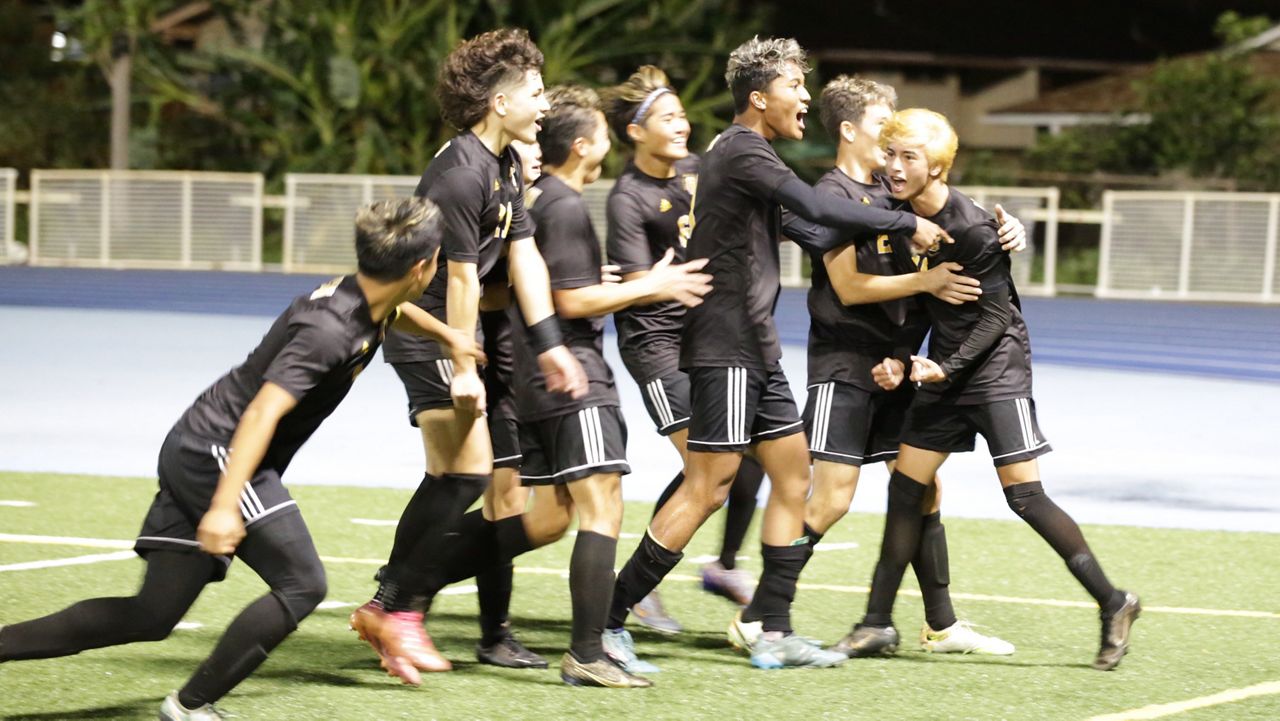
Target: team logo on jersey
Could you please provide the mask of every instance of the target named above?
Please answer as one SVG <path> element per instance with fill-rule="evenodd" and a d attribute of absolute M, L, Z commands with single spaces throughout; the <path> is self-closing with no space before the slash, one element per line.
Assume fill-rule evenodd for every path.
<path fill-rule="evenodd" d="M 911 261 L 916 265 L 919 272 L 924 272 L 929 270 L 929 262 L 927 257 L 917 256 L 913 256 Z"/>
<path fill-rule="evenodd" d="M 889 242 L 889 236 L 886 234 L 879 234 L 876 239 L 878 254 L 892 254 L 892 248 Z"/>
<path fill-rule="evenodd" d="M 870 205 L 872 201 L 869 197 L 864 195 L 861 199 L 861 203 L 865 205 Z"/>
<path fill-rule="evenodd" d="M 496 192 L 500 190 L 500 182 L 498 178 L 493 178 L 493 191 Z"/>
<path fill-rule="evenodd" d="M 681 180 L 684 190 L 692 196 L 696 192 L 698 175 L 695 173 L 690 173 L 686 174 L 683 174 Z"/>
<path fill-rule="evenodd" d="M 671 210 L 672 206 L 671 202 L 667 198 L 663 198 L 659 200 L 658 208 L 661 213 L 665 213 Z"/>

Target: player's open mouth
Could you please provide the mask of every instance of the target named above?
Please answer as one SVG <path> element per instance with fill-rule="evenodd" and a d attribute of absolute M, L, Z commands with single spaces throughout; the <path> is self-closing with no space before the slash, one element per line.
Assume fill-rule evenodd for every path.
<path fill-rule="evenodd" d="M 802 109 L 797 113 L 797 123 L 802 131 L 805 127 L 805 118 L 807 114 L 807 109 Z"/>
<path fill-rule="evenodd" d="M 906 182 L 905 178 L 891 176 L 889 179 L 890 191 L 896 193 L 901 191 L 905 188 Z"/>

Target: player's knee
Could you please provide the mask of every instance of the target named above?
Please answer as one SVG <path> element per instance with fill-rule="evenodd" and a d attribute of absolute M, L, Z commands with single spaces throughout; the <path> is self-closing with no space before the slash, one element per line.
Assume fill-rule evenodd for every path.
<path fill-rule="evenodd" d="M 301 621 L 312 612 L 325 598 L 328 590 L 327 579 L 323 566 L 318 563 L 313 567 L 299 569 L 289 583 L 273 590 L 293 618 L 295 624 Z"/>

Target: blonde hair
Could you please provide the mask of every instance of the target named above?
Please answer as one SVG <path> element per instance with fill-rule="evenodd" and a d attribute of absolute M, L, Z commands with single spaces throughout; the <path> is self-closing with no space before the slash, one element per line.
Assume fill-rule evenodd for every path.
<path fill-rule="evenodd" d="M 896 112 L 881 130 L 879 143 L 882 148 L 887 148 L 889 144 L 897 142 L 924 147 L 925 155 L 930 167 L 941 167 L 939 179 L 946 182 L 958 148 L 958 138 L 953 128 L 945 116 L 939 113 L 921 108 L 911 108 Z"/>
<path fill-rule="evenodd" d="M 651 103 L 657 99 L 649 97 L 658 91 L 666 91 L 674 93 L 668 77 L 662 69 L 652 65 L 645 65 L 640 67 L 621 84 L 602 90 L 600 94 L 601 107 L 613 132 L 621 141 L 635 145 L 627 133 L 627 126 L 631 124 L 641 106 L 647 101 Z"/>
<path fill-rule="evenodd" d="M 880 103 L 887 105 L 891 111 L 895 108 L 897 98 L 895 89 L 891 86 L 857 76 L 840 75 L 826 84 L 821 92 L 819 103 L 821 122 L 833 140 L 838 140 L 842 122 L 858 123 L 863 117 L 868 107 Z"/>

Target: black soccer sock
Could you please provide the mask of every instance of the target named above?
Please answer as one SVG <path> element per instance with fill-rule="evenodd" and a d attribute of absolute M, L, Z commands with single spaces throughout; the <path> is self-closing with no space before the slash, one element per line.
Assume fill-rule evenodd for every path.
<path fill-rule="evenodd" d="M 1014 484 L 1004 489 L 1007 501 L 1011 509 L 1045 539 L 1066 563 L 1072 574 L 1104 610 L 1113 611 L 1124 603 L 1124 595 L 1109 582 L 1074 520 L 1045 494 L 1041 481 Z"/>
<path fill-rule="evenodd" d="M 762 544 L 763 572 L 751 602 L 742 613 L 742 619 L 747 622 L 762 621 L 764 632 L 791 633 L 790 611 L 795 595 L 799 576 L 814 551 L 806 538 L 796 545 L 784 546 L 773 546 Z"/>
<path fill-rule="evenodd" d="M 825 534 L 819 532 L 811 527 L 809 524 L 805 523 L 803 527 L 804 534 L 808 537 L 810 546 L 814 547 L 821 541 Z"/>
<path fill-rule="evenodd" d="M 868 626 L 888 627 L 892 625 L 892 609 L 906 567 L 916 555 L 919 546 L 922 524 L 920 506 L 927 488 L 895 469 L 890 478 L 885 526 L 880 553 L 873 576 L 866 614 L 862 623 Z"/>
<path fill-rule="evenodd" d="M 499 558 L 508 561 L 532 550 L 533 546 L 524 526 L 524 514 L 513 516 L 501 519 L 493 523 Z"/>
<path fill-rule="evenodd" d="M 646 530 L 636 550 L 618 575 L 613 588 L 613 595 L 606 627 L 612 629 L 622 629 L 631 608 L 656 588 L 661 581 L 683 558 L 683 553 L 670 551 L 663 547 Z"/>
<path fill-rule="evenodd" d="M 922 516 L 922 526 L 920 544 L 912 563 L 924 602 L 926 621 L 935 632 L 948 628 L 957 622 L 949 591 L 949 562 L 944 527 L 940 519 L 940 512 Z"/>
<path fill-rule="evenodd" d="M 678 472 L 676 475 L 660 495 L 655 505 L 651 518 L 655 516 L 670 499 L 684 481 L 684 472 Z"/>
<path fill-rule="evenodd" d="M 435 583 L 426 589 L 427 596 L 433 597 L 444 586 L 474 577 L 501 564 L 497 546 L 495 524 L 486 520 L 479 508 L 465 514 L 459 522 L 445 567 L 444 575 L 435 579 Z"/>
<path fill-rule="evenodd" d="M 570 650 L 579 661 L 588 663 L 604 658 L 602 635 L 614 584 L 613 568 L 616 557 L 617 540 L 602 534 L 580 530 L 576 537 L 571 559 L 569 581 L 572 600 L 572 638 Z"/>
<path fill-rule="evenodd" d="M 199 552 L 149 551 L 146 557 L 147 562 L 143 581 L 137 595 L 130 597 L 100 598 L 81 601 L 53 614 L 28 621 L 10 624 L 0 628 L 0 661 L 52 658 L 76 654 L 85 650 L 142 641 L 156 641 L 167 637 L 214 575 L 220 561 Z"/>
<path fill-rule="evenodd" d="M 719 563 L 726 569 L 734 569 L 736 565 L 736 555 L 742 547 L 750 525 L 753 519 L 757 503 L 757 497 L 764 475 L 762 467 L 754 458 L 743 456 L 737 474 L 731 485 L 726 510 L 724 531 Z"/>
<path fill-rule="evenodd" d="M 478 590 L 479 620 L 481 631 L 481 643 L 489 647 L 509 634 L 508 625 L 510 604 L 513 590 L 513 564 L 508 562 L 499 566 L 491 567 L 475 576 Z"/>
<path fill-rule="evenodd" d="M 390 611 L 425 610 L 432 590 L 442 588 L 448 575 L 447 565 L 453 555 L 464 517 L 469 507 L 479 498 L 492 478 L 486 474 L 445 474 L 431 482 L 425 495 L 424 510 L 416 519 L 423 527 L 417 541 L 399 566 L 389 565 L 384 581 L 383 606 Z"/>
<path fill-rule="evenodd" d="M 198 668 L 179 693 L 179 701 L 189 709 L 216 702 L 255 670 L 267 657 L 323 599 L 327 591 L 325 572 L 305 524 L 299 513 L 288 513 L 253 529 L 237 548 L 237 555 L 265 581 L 272 590 L 249 605 L 230 624 L 212 653 Z"/>
<path fill-rule="evenodd" d="M 429 473 L 424 473 L 422 480 L 409 501 L 404 508 L 397 524 L 392 545 L 387 564 L 380 568 L 375 577 L 379 584 L 372 601 L 384 605 L 390 599 L 394 600 L 399 594 L 401 584 L 398 577 L 403 571 L 402 567 L 413 547 L 419 540 L 429 521 L 431 501 L 429 493 L 433 485 L 438 479 Z"/>

